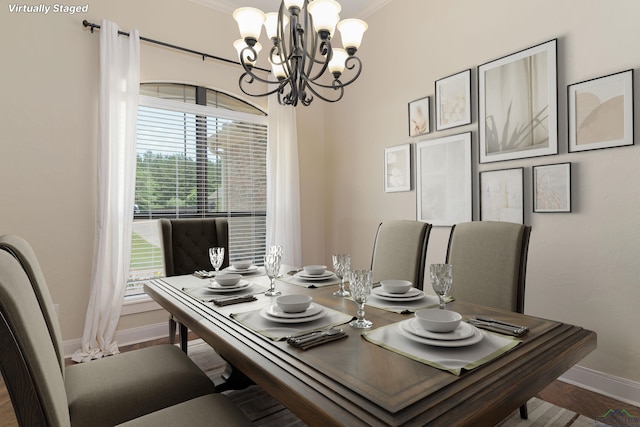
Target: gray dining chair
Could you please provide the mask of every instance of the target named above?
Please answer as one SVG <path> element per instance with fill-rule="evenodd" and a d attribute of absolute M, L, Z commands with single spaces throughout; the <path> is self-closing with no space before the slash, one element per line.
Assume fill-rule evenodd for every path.
<path fill-rule="evenodd" d="M 200 270 L 212 270 L 208 253 L 208 249 L 212 247 L 225 247 L 224 261 L 221 268 L 229 267 L 229 240 L 228 223 L 226 218 L 178 218 L 170 219 L 162 218 L 160 224 L 162 233 L 166 276 L 172 276 L 190 274 Z M 182 324 L 176 321 L 175 317 L 169 316 L 169 334 L 170 344 L 175 342 L 176 327 L 179 325 L 180 346 L 186 354 L 188 350 L 188 329 Z"/>
<path fill-rule="evenodd" d="M 457 299 L 520 313 L 524 312 L 525 285 L 527 261 L 531 227 L 526 225 L 507 222 L 491 221 L 477 221 L 455 224 L 451 230 L 447 249 L 446 262 L 453 265 L 453 283 L 451 295 Z M 519 409 L 522 419 L 528 418 L 526 403 Z"/>
<path fill-rule="evenodd" d="M 389 279 L 410 280 L 416 288 L 423 290 L 427 246 L 432 226 L 428 223 L 409 220 L 389 220 L 379 224 L 374 242 L 371 266 L 374 283 Z"/>
<path fill-rule="evenodd" d="M 226 395 L 212 393 L 213 384 L 203 372 L 175 346 L 163 346 L 151 347 L 68 367 L 61 370 L 59 358 L 40 299 L 25 264 L 5 247 L 0 252 L 0 358 L 0 367 L 19 425 L 28 426 L 113 426 L 128 422 L 134 426 L 178 425 L 185 422 L 189 425 L 205 425 L 213 419 L 222 421 L 222 425 L 250 426 L 250 422 Z M 177 424 L 166 424 L 169 420 Z"/>

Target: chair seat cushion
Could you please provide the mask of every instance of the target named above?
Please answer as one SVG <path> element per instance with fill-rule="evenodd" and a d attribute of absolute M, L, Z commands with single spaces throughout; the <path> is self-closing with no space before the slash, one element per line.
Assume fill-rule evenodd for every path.
<path fill-rule="evenodd" d="M 65 372 L 65 386 L 68 398 L 69 412 L 72 426 L 112 426 L 144 415 L 215 391 L 214 384 L 199 367 L 178 348 L 171 345 L 158 345 L 112 356 L 85 363 L 68 366 Z"/>
<path fill-rule="evenodd" d="M 253 426 L 253 424 L 233 403 L 227 396 L 220 394 L 210 394 L 181 403 L 127 422 L 120 425 L 123 427 L 140 427 L 144 426 L 161 427 L 188 426 L 217 426 L 232 427 Z"/>

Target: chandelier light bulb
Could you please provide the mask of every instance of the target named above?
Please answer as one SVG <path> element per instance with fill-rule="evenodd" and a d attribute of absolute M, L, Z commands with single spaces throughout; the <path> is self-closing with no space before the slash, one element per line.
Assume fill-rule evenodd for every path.
<path fill-rule="evenodd" d="M 235 10 L 233 14 L 234 19 L 237 21 L 241 37 L 251 46 L 256 43 L 260 36 L 261 30 L 266 17 L 264 13 L 258 9 L 249 7 L 242 7 Z"/>
<path fill-rule="evenodd" d="M 271 39 L 277 38 L 278 24 L 278 12 L 271 12 L 266 14 L 266 18 L 264 24 L 267 36 Z M 289 22 L 289 19 L 287 15 L 283 15 L 283 30 L 286 29 Z"/>
<path fill-rule="evenodd" d="M 244 50 L 248 46 L 244 39 L 238 39 L 232 44 L 238 53 L 239 60 L 249 65 L 250 66 L 254 66 L 258 55 L 262 49 L 262 45 L 260 43 L 256 43 L 253 47 L 255 51 L 255 58 L 250 49 Z"/>
<path fill-rule="evenodd" d="M 367 23 L 359 19 L 344 19 L 337 24 L 337 27 L 340 32 L 343 46 L 351 56 L 354 54 L 360 46 L 364 32 L 366 31 L 368 27 Z"/>
<path fill-rule="evenodd" d="M 307 5 L 308 12 L 312 17 L 315 31 L 320 35 L 322 39 L 326 39 L 334 30 L 339 19 L 338 15 L 341 10 L 341 5 L 337 2 L 333 0 L 314 0 Z"/>
<path fill-rule="evenodd" d="M 278 81 L 282 81 L 282 80 L 286 79 L 287 75 L 285 68 L 283 64 L 280 64 L 274 63 L 270 61 L 273 75 L 275 76 Z"/>
<path fill-rule="evenodd" d="M 283 0 L 285 6 L 287 10 L 291 11 L 292 8 L 296 9 L 299 11 L 303 8 L 305 1 L 306 0 Z"/>
<path fill-rule="evenodd" d="M 329 70 L 333 75 L 335 79 L 338 79 L 344 70 L 346 60 L 348 56 L 347 52 L 343 49 L 339 48 L 334 48 L 332 52 L 333 56 L 329 62 Z"/>

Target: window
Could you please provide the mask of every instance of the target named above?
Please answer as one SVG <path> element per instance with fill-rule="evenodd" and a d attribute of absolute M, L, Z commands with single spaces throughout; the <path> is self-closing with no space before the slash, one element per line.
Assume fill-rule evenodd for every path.
<path fill-rule="evenodd" d="M 229 223 L 229 259 L 250 259 L 257 264 L 261 263 L 265 250 L 266 228 L 266 172 L 267 118 L 263 112 L 244 102 L 228 95 L 205 88 L 178 84 L 142 84 L 138 114 L 136 183 L 131 262 L 127 295 L 142 293 L 141 281 L 165 275 L 159 218 L 226 217 Z"/>

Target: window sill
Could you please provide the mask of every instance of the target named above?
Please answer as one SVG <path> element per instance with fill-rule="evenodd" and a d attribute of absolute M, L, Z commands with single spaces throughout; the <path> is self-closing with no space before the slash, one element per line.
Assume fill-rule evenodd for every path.
<path fill-rule="evenodd" d="M 121 313 L 121 316 L 135 314 L 145 312 L 158 310 L 162 310 L 162 307 L 158 304 L 146 294 L 142 294 L 134 295 L 125 297 Z"/>

